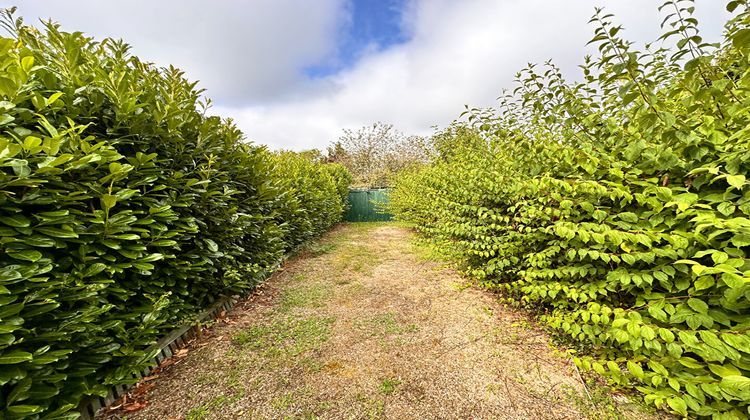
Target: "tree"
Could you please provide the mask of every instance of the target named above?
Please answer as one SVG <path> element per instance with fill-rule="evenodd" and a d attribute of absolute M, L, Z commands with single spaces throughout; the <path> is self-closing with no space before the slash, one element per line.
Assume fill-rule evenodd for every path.
<path fill-rule="evenodd" d="M 326 156 L 318 149 L 307 149 L 297 153 L 302 157 L 314 163 L 326 163 L 327 161 Z"/>
<path fill-rule="evenodd" d="M 334 163 L 345 164 L 350 158 L 348 153 L 342 145 L 340 141 L 336 141 L 331 145 L 327 147 L 326 154 L 326 161 L 329 163 Z"/>
<path fill-rule="evenodd" d="M 432 150 L 429 140 L 419 136 L 406 136 L 391 124 L 376 122 L 371 125 L 365 126 L 357 130 L 344 130 L 344 134 L 327 149 L 328 161 L 340 163 L 348 168 L 354 178 L 354 186 L 365 187 L 386 187 L 390 185 L 391 178 L 397 173 L 407 167 L 417 164 L 427 162 Z"/>

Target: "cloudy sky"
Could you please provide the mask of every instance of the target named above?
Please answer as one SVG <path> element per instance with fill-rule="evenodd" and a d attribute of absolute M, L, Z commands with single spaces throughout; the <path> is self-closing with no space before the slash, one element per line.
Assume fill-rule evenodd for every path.
<path fill-rule="evenodd" d="M 597 5 L 617 15 L 616 20 L 625 26 L 625 37 L 640 43 L 655 40 L 660 33 L 659 0 L 206 0 L 0 0 L 0 6 L 18 5 L 19 12 L 30 24 L 47 17 L 60 22 L 65 30 L 82 31 L 95 36 L 124 38 L 141 58 L 163 65 L 172 64 L 185 70 L 189 78 L 198 80 L 214 103 L 214 113 L 233 118 L 250 140 L 276 148 L 296 149 L 323 148 L 338 137 L 344 128 L 357 128 L 376 121 L 389 122 L 408 134 L 429 134 L 434 126 L 445 126 L 458 117 L 465 106 L 490 106 L 504 88 L 512 88 L 514 74 L 528 63 L 553 59 L 569 78 L 575 78 L 593 30 L 587 22 Z M 706 41 L 718 41 L 727 16 L 723 0 L 696 0 L 697 15 Z"/>

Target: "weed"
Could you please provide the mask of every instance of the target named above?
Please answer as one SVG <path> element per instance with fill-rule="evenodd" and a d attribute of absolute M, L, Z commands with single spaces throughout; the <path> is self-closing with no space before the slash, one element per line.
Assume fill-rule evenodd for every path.
<path fill-rule="evenodd" d="M 277 410 L 285 410 L 294 404 L 294 397 L 292 393 L 287 393 L 279 397 L 274 398 L 271 402 L 272 407 Z"/>
<path fill-rule="evenodd" d="M 387 378 L 380 382 L 378 389 L 381 393 L 385 395 L 390 395 L 394 393 L 397 387 L 397 386 L 401 384 L 401 380 Z"/>
<path fill-rule="evenodd" d="M 384 410 L 385 406 L 383 400 L 372 400 L 368 409 L 367 413 L 369 418 L 372 419 L 380 418 L 384 416 Z"/>
<path fill-rule="evenodd" d="M 186 414 L 185 419 L 188 420 L 201 420 L 207 418 L 209 411 L 206 406 L 200 405 L 202 406 L 195 407 L 189 410 Z"/>
<path fill-rule="evenodd" d="M 374 419 L 383 417 L 385 404 L 382 400 L 378 399 L 373 399 L 363 394 L 360 393 L 356 395 L 357 401 L 361 402 L 365 407 L 365 412 L 368 419 Z"/>

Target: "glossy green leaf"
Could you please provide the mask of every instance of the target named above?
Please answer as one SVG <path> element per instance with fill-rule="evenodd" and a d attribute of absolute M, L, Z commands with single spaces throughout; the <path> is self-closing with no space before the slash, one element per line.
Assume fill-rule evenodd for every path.
<path fill-rule="evenodd" d="M 18 350 L 13 350 L 9 351 L 5 351 L 0 354 L 0 365 L 9 365 L 16 364 L 32 360 L 32 354 L 30 353 Z"/>

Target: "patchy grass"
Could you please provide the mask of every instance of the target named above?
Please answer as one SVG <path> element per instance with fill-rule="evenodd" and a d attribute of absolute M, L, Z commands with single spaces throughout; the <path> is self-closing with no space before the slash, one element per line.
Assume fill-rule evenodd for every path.
<path fill-rule="evenodd" d="M 192 408 L 185 414 L 185 420 L 202 420 L 214 417 L 213 413 L 225 406 L 235 403 L 244 397 L 244 393 L 240 392 L 232 395 L 220 395 L 201 405 Z"/>
<path fill-rule="evenodd" d="M 310 307 L 313 308 L 322 307 L 327 299 L 332 293 L 331 287 L 321 284 L 304 284 L 301 286 L 290 288 L 283 292 L 279 304 L 279 310 L 283 312 L 288 312 L 296 308 Z"/>
<path fill-rule="evenodd" d="M 378 419 L 384 417 L 385 405 L 384 400 L 369 397 L 369 396 L 362 394 L 358 394 L 356 398 L 358 402 L 362 404 L 364 417 L 370 419 Z"/>
<path fill-rule="evenodd" d="M 526 319 L 522 319 L 521 321 L 515 322 L 511 324 L 512 327 L 519 328 L 525 330 L 530 331 L 534 329 L 534 326 Z"/>
<path fill-rule="evenodd" d="M 307 372 L 316 373 L 322 371 L 325 367 L 325 363 L 316 357 L 303 357 L 299 362 L 299 366 L 303 367 Z"/>
<path fill-rule="evenodd" d="M 397 321 L 395 313 L 391 312 L 372 315 L 371 317 L 358 319 L 353 322 L 354 328 L 362 331 L 371 336 L 383 337 L 386 336 L 417 332 L 418 328 L 417 325 L 412 323 L 408 324 L 400 323 Z"/>
<path fill-rule="evenodd" d="M 210 412 L 208 408 L 202 405 L 197 407 L 190 409 L 187 413 L 185 417 L 186 420 L 201 420 L 206 419 Z"/>
<path fill-rule="evenodd" d="M 385 378 L 387 379 L 383 379 L 379 385 L 378 389 L 382 394 L 386 395 L 390 395 L 394 393 L 396 389 L 401 383 L 401 381 L 397 379 Z"/>
<path fill-rule="evenodd" d="M 332 265 L 335 272 L 352 272 L 357 275 L 371 275 L 373 269 L 382 261 L 382 256 L 372 253 L 364 246 L 358 243 L 347 243 L 339 248 L 337 253 L 332 256 Z"/>
<path fill-rule="evenodd" d="M 454 258 L 450 255 L 446 254 L 444 250 L 450 248 L 441 247 L 437 247 L 430 244 L 428 240 L 421 238 L 414 238 L 409 243 L 409 250 L 414 254 L 419 257 L 420 260 L 425 261 L 441 263 L 448 265 L 453 264 Z"/>
<path fill-rule="evenodd" d="M 275 409 L 281 411 L 285 411 L 292 406 L 295 402 L 294 395 L 291 393 L 287 393 L 283 395 L 275 398 L 271 402 L 271 406 Z"/>
<path fill-rule="evenodd" d="M 297 356 L 310 351 L 317 350 L 329 339 L 331 326 L 334 321 L 332 317 L 319 317 L 301 318 L 286 317 L 268 324 L 257 324 L 235 334 L 232 338 L 232 342 L 246 349 L 259 352 L 268 357 L 289 356 Z"/>
<path fill-rule="evenodd" d="M 373 419 L 378 419 L 384 417 L 385 406 L 384 402 L 381 400 L 374 399 L 376 400 L 368 400 L 367 413 L 368 418 Z"/>
<path fill-rule="evenodd" d="M 337 277 L 334 281 L 335 284 L 339 286 L 351 284 L 354 280 L 352 277 L 347 276 L 343 276 L 341 277 Z"/>
<path fill-rule="evenodd" d="M 318 419 L 320 414 L 324 412 L 330 408 L 330 403 L 326 401 L 318 401 L 313 398 L 313 389 L 308 386 L 305 386 L 294 390 L 282 393 L 270 399 L 268 402 L 269 407 L 273 409 L 273 414 L 272 418 L 285 419 Z M 250 415 L 246 418 L 269 418 L 268 414 L 256 414 Z"/>
<path fill-rule="evenodd" d="M 318 242 L 307 245 L 302 251 L 308 256 L 314 258 L 330 253 L 337 249 L 339 243 L 335 242 L 331 242 L 319 243 Z"/>
<path fill-rule="evenodd" d="M 334 263 L 335 270 L 340 271 L 351 271 L 357 273 L 368 275 L 372 274 L 372 270 L 377 264 L 379 257 L 372 255 L 367 252 L 362 252 L 361 248 L 348 246 L 344 248 L 349 252 L 343 252 L 336 256 Z"/>
<path fill-rule="evenodd" d="M 358 281 L 354 281 L 352 282 L 346 283 L 347 287 L 346 289 L 346 293 L 350 296 L 356 296 L 359 294 L 365 294 L 367 291 L 367 287 L 366 289 L 365 285 Z"/>

